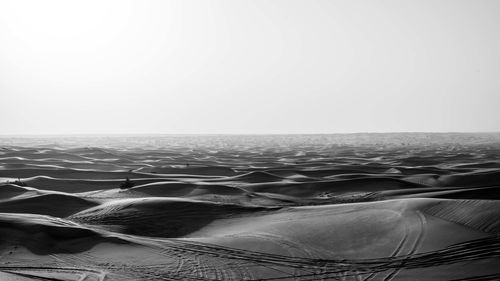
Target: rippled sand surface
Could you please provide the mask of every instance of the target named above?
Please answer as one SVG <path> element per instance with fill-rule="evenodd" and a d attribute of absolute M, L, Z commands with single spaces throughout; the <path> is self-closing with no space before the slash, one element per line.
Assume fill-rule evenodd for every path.
<path fill-rule="evenodd" d="M 0 137 L 0 281 L 37 280 L 313 280 L 500 280 L 500 134 L 385 134 L 238 136 L 158 136 Z"/>

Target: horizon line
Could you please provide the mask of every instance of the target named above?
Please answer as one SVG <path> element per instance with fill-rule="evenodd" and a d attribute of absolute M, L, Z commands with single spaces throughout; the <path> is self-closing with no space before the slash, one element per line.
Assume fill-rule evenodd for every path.
<path fill-rule="evenodd" d="M 346 132 L 324 133 L 38 133 L 16 134 L 0 134 L 0 138 L 13 137 L 88 137 L 99 136 L 104 137 L 137 136 L 280 136 L 289 136 L 312 135 L 345 135 L 368 134 L 500 134 L 500 131 L 382 131 L 378 132 L 372 131 L 358 132 Z"/>

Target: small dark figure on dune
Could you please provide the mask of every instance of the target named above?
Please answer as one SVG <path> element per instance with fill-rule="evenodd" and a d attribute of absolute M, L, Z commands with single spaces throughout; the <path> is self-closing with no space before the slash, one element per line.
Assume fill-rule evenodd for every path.
<path fill-rule="evenodd" d="M 17 179 L 17 180 L 12 183 L 19 186 L 26 186 L 28 185 L 24 182 L 20 180 L 20 178 Z"/>
<path fill-rule="evenodd" d="M 128 189 L 134 186 L 136 184 L 133 182 L 127 177 L 124 182 L 123 181 L 120 185 L 120 189 Z"/>

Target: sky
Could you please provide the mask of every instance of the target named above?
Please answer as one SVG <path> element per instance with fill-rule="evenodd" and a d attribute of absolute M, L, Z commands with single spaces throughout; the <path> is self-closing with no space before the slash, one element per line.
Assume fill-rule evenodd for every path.
<path fill-rule="evenodd" d="M 250 134 L 384 132 L 459 132 L 500 131 L 500 1 L 492 0 L 354 0 L 336 1 L 296 0 L 102 1 L 49 1 L 2 0 L 0 7 L 0 134 Z"/>

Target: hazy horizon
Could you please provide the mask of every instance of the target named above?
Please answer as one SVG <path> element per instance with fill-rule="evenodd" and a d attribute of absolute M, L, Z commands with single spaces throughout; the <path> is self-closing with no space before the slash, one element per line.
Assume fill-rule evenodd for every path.
<path fill-rule="evenodd" d="M 226 1 L 28 1 L 0 1 L 0 104 L 0 135 L 188 134 L 324 134 L 370 132 L 500 132 L 500 32 L 500 2 L 490 0 L 460 1 L 303 1 Z"/>
<path fill-rule="evenodd" d="M 134 136 L 259 136 L 288 135 L 292 136 L 313 135 L 324 136 L 333 135 L 363 135 L 365 134 L 382 135 L 398 134 L 403 135 L 407 134 L 410 135 L 444 135 L 448 134 L 453 135 L 493 135 L 500 134 L 500 131 L 489 131 L 465 132 L 451 131 L 447 132 L 443 131 L 430 132 L 416 131 L 395 131 L 391 132 L 345 132 L 323 133 L 244 133 L 146 133 L 90 133 L 65 133 L 61 134 L 55 133 L 41 134 L 37 133 L 27 134 L 4 134 L 0 133 L 0 137 L 74 137 L 81 137 L 101 136 L 105 137 Z"/>

